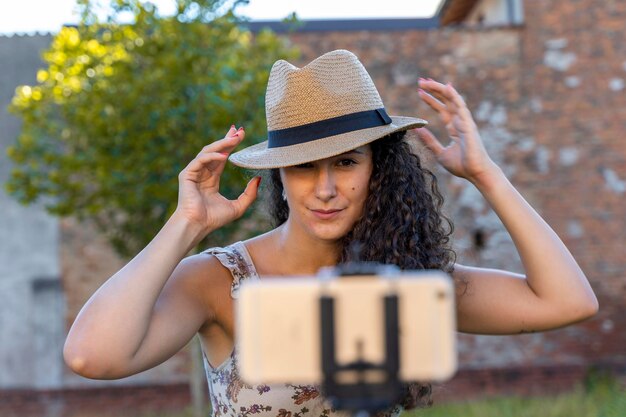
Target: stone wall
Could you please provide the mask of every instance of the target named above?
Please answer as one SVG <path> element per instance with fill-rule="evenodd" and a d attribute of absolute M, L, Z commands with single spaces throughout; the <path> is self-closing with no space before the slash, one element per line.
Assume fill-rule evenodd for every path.
<path fill-rule="evenodd" d="M 505 337 L 460 335 L 460 368 L 465 369 L 544 365 L 587 365 L 606 362 L 624 364 L 626 356 L 626 321 L 623 306 L 626 295 L 626 258 L 623 254 L 626 238 L 624 193 L 626 189 L 626 148 L 621 137 L 626 127 L 626 95 L 623 90 L 626 76 L 626 46 L 619 40 L 623 38 L 625 7 L 619 2 L 549 2 L 526 1 L 524 26 L 512 28 L 445 28 L 431 31 L 294 33 L 288 37 L 305 52 L 299 66 L 330 49 L 344 48 L 355 52 L 365 64 L 379 89 L 390 114 L 417 115 L 431 121 L 433 129 L 440 135 L 443 131 L 434 114 L 419 100 L 416 90 L 418 77 L 422 76 L 453 83 L 464 96 L 478 124 L 487 149 L 517 188 L 562 238 L 589 278 L 600 302 L 601 310 L 595 318 L 580 324 L 549 332 Z M 455 241 L 461 263 L 521 271 L 521 263 L 511 240 L 498 219 L 473 187 L 438 170 L 438 175 L 447 194 L 448 210 L 456 225 Z"/>

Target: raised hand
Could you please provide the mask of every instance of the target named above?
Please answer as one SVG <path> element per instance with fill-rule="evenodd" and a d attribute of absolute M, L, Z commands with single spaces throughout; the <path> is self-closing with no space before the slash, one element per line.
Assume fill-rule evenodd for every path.
<path fill-rule="evenodd" d="M 255 177 L 247 185 L 243 193 L 235 200 L 230 200 L 219 194 L 220 177 L 224 169 L 229 153 L 246 137 L 242 126 L 237 131 L 233 125 L 223 139 L 214 142 L 204 147 L 198 154 L 179 174 L 179 190 L 178 205 L 176 212 L 192 223 L 197 225 L 209 232 L 218 228 L 240 217 L 256 198 L 261 177 Z"/>
<path fill-rule="evenodd" d="M 462 177 L 474 182 L 480 181 L 487 175 L 491 174 L 496 166 L 494 162 L 488 156 L 481 139 L 476 125 L 468 108 L 460 94 L 449 84 L 445 85 L 433 80 L 420 78 L 420 84 L 419 95 L 424 101 L 439 114 L 440 120 L 444 123 L 451 140 L 446 147 L 426 128 L 415 129 L 419 136 L 426 146 L 433 151 L 439 163 L 455 176 Z"/>

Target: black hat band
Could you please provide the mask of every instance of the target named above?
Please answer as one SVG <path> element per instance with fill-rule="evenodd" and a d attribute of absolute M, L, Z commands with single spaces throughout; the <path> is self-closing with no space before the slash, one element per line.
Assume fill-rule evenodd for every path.
<path fill-rule="evenodd" d="M 275 148 L 299 144 L 323 138 L 353 131 L 369 128 L 387 125 L 392 123 L 392 119 L 389 117 L 384 108 L 353 113 L 315 122 L 307 124 L 284 129 L 274 130 L 268 132 L 268 148 Z"/>

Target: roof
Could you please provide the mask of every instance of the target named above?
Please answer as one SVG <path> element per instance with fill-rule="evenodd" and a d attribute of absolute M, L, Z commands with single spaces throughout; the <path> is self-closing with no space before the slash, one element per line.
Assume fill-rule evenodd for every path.
<path fill-rule="evenodd" d="M 412 18 L 400 19 L 396 18 L 380 19 L 338 19 L 304 20 L 299 22 L 294 25 L 277 20 L 257 21 L 248 21 L 243 23 L 252 31 L 255 32 L 267 27 L 275 32 L 287 32 L 294 30 L 299 32 L 332 31 L 376 30 L 387 31 L 415 29 L 431 29 L 439 27 L 439 21 L 437 16 L 430 18 Z"/>
<path fill-rule="evenodd" d="M 445 0 L 441 8 L 440 15 L 439 13 L 441 26 L 461 23 L 465 20 L 474 8 L 481 0 Z"/>

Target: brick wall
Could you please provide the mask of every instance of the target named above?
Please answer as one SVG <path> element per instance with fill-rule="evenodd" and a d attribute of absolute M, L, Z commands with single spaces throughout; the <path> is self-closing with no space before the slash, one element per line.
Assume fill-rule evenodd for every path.
<path fill-rule="evenodd" d="M 31 417 L 52 416 L 75 417 L 135 417 L 139 415 L 156 415 L 156 413 L 175 413 L 188 407 L 190 403 L 189 387 L 185 384 L 168 384 L 162 385 L 127 387 L 109 387 L 97 389 L 32 390 L 26 389 L 0 391 L 0 415 L 4 417 Z"/>
<path fill-rule="evenodd" d="M 618 30 L 624 26 L 624 7 L 616 2 L 545 3 L 528 1 L 524 27 L 480 29 L 446 28 L 434 31 L 297 33 L 290 35 L 291 41 L 303 49 L 302 65 L 326 51 L 339 48 L 349 49 L 359 56 L 372 75 L 391 114 L 416 114 L 431 121 L 435 131 L 441 133 L 442 128 L 432 111 L 419 101 L 416 91 L 417 77 L 422 76 L 451 82 L 463 93 L 478 124 L 488 151 L 521 192 L 563 239 L 589 278 L 600 302 L 601 310 L 597 317 L 582 324 L 548 332 L 505 337 L 460 335 L 460 367 L 464 369 L 540 365 L 582 365 L 601 362 L 623 363 L 625 359 L 626 323 L 623 305 L 626 293 L 626 258 L 623 254 L 626 240 L 624 193 L 626 186 L 626 148 L 621 137 L 626 127 L 626 94 L 622 91 L 626 72 L 626 47 L 619 42 Z M 448 211 L 456 223 L 456 246 L 462 263 L 521 271 L 521 264 L 511 240 L 496 217 L 472 186 L 437 170 L 448 198 Z M 483 236 L 482 248 L 476 245 L 476 234 Z"/>

